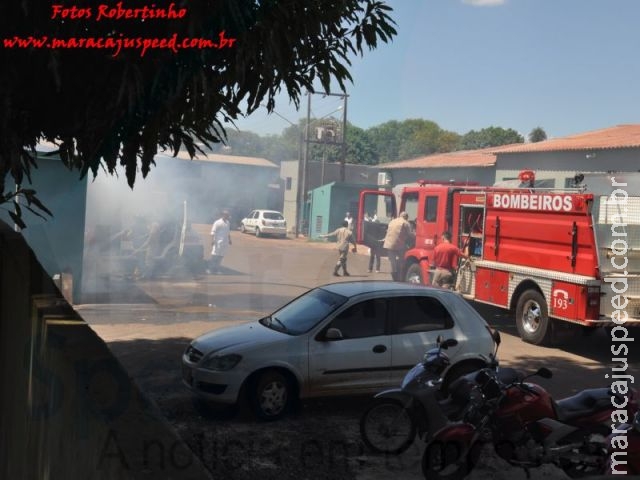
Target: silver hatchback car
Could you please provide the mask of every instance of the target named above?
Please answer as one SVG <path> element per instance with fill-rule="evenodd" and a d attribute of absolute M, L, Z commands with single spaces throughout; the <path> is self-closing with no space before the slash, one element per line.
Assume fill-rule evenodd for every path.
<path fill-rule="evenodd" d="M 438 336 L 457 339 L 458 345 L 448 351 L 452 362 L 450 371 L 467 372 L 472 367 L 479 368 L 489 361 L 494 345 L 490 331 L 484 319 L 461 297 L 452 291 L 412 284 L 383 281 L 357 281 L 330 284 L 315 288 L 303 294 L 270 315 L 253 322 L 213 331 L 193 340 L 182 356 L 183 383 L 199 397 L 223 404 L 235 404 L 244 393 L 259 418 L 274 419 L 280 417 L 297 398 L 375 393 L 383 389 L 399 385 L 405 373 L 419 361 L 427 350 L 434 347 Z"/>
<path fill-rule="evenodd" d="M 258 237 L 265 235 L 272 235 L 282 237 L 286 237 L 287 231 L 286 221 L 281 212 L 272 210 L 252 210 L 247 217 L 243 218 L 241 222 L 240 229 L 242 233 L 251 232 Z"/>

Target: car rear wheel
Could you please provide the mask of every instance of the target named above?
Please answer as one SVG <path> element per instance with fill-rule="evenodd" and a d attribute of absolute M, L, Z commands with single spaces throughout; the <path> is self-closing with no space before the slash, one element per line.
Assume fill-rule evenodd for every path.
<path fill-rule="evenodd" d="M 270 370 L 261 374 L 255 384 L 251 397 L 254 413 L 259 419 L 270 421 L 279 419 L 288 411 L 292 401 L 292 389 L 289 380 L 282 374 L 274 370 Z"/>

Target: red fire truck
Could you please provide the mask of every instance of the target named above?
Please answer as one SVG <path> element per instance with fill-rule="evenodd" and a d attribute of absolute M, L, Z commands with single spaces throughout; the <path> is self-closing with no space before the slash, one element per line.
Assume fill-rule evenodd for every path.
<path fill-rule="evenodd" d="M 404 186 L 398 198 L 389 190 L 366 190 L 360 193 L 358 242 L 368 244 L 383 237 L 388 221 L 402 210 L 407 212 L 416 237 L 407 248 L 402 278 L 410 282 L 429 284 L 433 271 L 432 254 L 444 231 L 451 232 L 452 242 L 468 253 L 471 261 L 462 262 L 457 274 L 456 289 L 467 299 L 515 310 L 517 328 L 522 339 L 533 344 L 551 344 L 560 321 L 581 325 L 587 333 L 597 327 L 614 325 L 612 315 L 618 315 L 615 320 L 626 319 L 625 326 L 640 325 L 640 173 L 590 174 L 576 176 L 576 189 L 534 189 L 534 172 L 525 171 L 520 174 L 518 186 L 481 186 L 462 183 L 421 181 L 415 186 Z"/>

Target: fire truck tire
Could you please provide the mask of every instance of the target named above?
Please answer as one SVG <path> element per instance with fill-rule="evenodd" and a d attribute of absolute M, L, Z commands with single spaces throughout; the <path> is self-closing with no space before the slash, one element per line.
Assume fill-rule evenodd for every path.
<path fill-rule="evenodd" d="M 405 277 L 405 281 L 410 283 L 425 284 L 423 276 L 422 269 L 419 263 L 412 263 L 407 270 Z"/>
<path fill-rule="evenodd" d="M 537 345 L 547 345 L 551 343 L 552 339 L 552 330 L 551 321 L 548 316 L 548 309 L 546 301 L 543 295 L 537 290 L 530 289 L 523 292 L 518 300 L 516 310 L 516 324 L 520 337 L 525 341 Z"/>

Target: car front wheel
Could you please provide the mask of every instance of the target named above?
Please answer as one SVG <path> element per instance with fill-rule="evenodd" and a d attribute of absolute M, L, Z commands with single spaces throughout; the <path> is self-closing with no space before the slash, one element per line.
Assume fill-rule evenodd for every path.
<path fill-rule="evenodd" d="M 262 235 L 261 231 L 260 231 L 259 227 L 256 226 L 255 229 L 255 236 L 257 237 L 261 237 Z"/>
<path fill-rule="evenodd" d="M 289 380 L 282 374 L 274 370 L 270 370 L 260 375 L 255 384 L 251 398 L 254 412 L 258 418 L 269 421 L 281 418 L 288 410 L 292 400 L 292 389 Z"/>
<path fill-rule="evenodd" d="M 241 233 L 246 233 L 246 229 L 244 223 L 241 223 L 240 229 Z"/>

